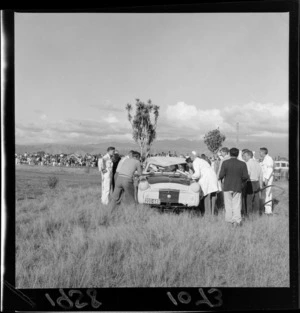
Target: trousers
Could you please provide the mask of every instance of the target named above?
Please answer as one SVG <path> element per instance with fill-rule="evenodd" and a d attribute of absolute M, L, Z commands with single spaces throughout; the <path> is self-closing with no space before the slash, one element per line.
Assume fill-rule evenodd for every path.
<path fill-rule="evenodd" d="M 205 196 L 204 197 L 204 207 L 205 213 L 212 214 L 216 213 L 215 212 L 215 206 L 217 193 L 215 192 L 211 193 L 210 193 Z"/>
<path fill-rule="evenodd" d="M 264 206 L 266 215 L 272 213 L 272 187 L 267 187 L 269 188 L 264 189 L 263 194 L 264 201 L 265 205 Z M 273 181 L 273 175 L 269 180 L 266 186 L 268 186 L 272 185 Z"/>
<path fill-rule="evenodd" d="M 109 201 L 109 197 L 111 189 L 111 172 L 109 171 L 105 172 L 107 173 L 102 173 L 102 177 L 101 192 L 101 203 L 105 205 L 108 205 Z"/>
<path fill-rule="evenodd" d="M 241 195 L 241 204 L 242 202 L 241 214 L 242 216 L 246 216 L 247 214 L 246 202 L 247 200 L 247 192 L 246 194 L 247 185 L 245 185 L 247 184 L 243 185 Z"/>
<path fill-rule="evenodd" d="M 249 181 L 247 182 L 246 193 L 246 212 L 249 217 L 252 214 L 258 214 L 259 212 L 260 201 L 259 196 L 259 192 L 260 186 L 259 181 Z"/>
<path fill-rule="evenodd" d="M 226 222 L 235 223 L 240 223 L 241 221 L 241 216 L 242 200 L 242 196 L 241 192 L 225 191 L 224 192 L 225 212 L 225 220 Z"/>
<path fill-rule="evenodd" d="M 115 188 L 112 196 L 111 207 L 113 211 L 120 202 L 121 197 L 122 195 L 122 201 L 124 200 L 125 205 L 130 205 L 135 203 L 135 199 L 133 179 L 118 175 L 117 179 L 115 183 Z"/>

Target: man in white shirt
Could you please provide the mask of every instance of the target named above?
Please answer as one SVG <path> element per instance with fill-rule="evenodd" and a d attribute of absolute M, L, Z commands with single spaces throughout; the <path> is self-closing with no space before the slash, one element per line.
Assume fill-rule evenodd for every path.
<path fill-rule="evenodd" d="M 115 147 L 109 147 L 106 154 L 101 158 L 99 158 L 98 163 L 98 168 L 101 173 L 102 182 L 101 187 L 102 191 L 101 196 L 101 200 L 102 204 L 107 205 L 108 205 L 109 201 L 109 197 L 111 189 L 112 178 L 113 166 L 112 157 L 115 151 Z"/>
<path fill-rule="evenodd" d="M 268 154 L 268 149 L 264 147 L 260 149 L 260 156 L 262 160 L 260 164 L 262 169 L 263 175 L 263 185 L 268 186 L 272 185 L 273 181 L 273 169 L 274 163 L 272 158 Z M 264 190 L 265 199 L 264 200 L 265 206 L 264 204 L 265 210 L 265 214 L 270 215 L 272 214 L 272 192 L 271 187 L 269 187 Z"/>
<path fill-rule="evenodd" d="M 192 154 L 191 159 L 193 163 L 194 174 L 188 176 L 194 180 L 198 180 L 204 197 L 204 208 L 205 212 L 210 214 L 214 214 L 215 212 L 216 192 L 219 192 L 218 181 L 217 176 L 215 172 L 207 161 L 203 159 L 198 157 L 193 153 Z"/>

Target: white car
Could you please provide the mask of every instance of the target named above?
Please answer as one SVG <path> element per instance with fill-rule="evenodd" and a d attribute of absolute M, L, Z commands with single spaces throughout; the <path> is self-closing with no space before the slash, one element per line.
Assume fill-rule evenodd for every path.
<path fill-rule="evenodd" d="M 152 206 L 163 208 L 189 208 L 187 207 L 195 208 L 199 206 L 201 189 L 199 183 L 193 180 L 188 178 L 188 176 L 185 159 L 177 157 L 151 157 L 146 160 L 146 165 L 140 180 L 138 187 L 138 202 L 141 204 L 148 204 Z"/>

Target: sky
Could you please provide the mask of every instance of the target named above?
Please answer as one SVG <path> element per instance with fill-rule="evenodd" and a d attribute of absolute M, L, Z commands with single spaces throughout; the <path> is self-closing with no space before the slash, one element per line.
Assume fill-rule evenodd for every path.
<path fill-rule="evenodd" d="M 15 104 L 16 144 L 65 143 L 95 144 L 105 140 L 132 140 L 131 128 L 125 107 L 128 102 L 134 105 L 136 97 L 145 102 L 149 99 L 160 107 L 156 139 L 202 139 L 206 132 L 218 127 L 229 138 L 236 138 L 236 124 L 239 123 L 239 141 L 256 140 L 267 143 L 270 138 L 288 139 L 288 55 L 289 13 L 212 13 L 136 14 L 96 13 L 15 13 Z"/>

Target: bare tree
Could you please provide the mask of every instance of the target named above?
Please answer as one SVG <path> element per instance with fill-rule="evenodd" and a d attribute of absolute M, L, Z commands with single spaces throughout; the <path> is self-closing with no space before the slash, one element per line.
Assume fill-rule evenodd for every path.
<path fill-rule="evenodd" d="M 156 137 L 156 129 L 159 112 L 160 107 L 156 105 L 152 104 L 150 99 L 146 104 L 138 99 L 136 99 L 135 107 L 136 106 L 135 114 L 132 115 L 133 106 L 129 103 L 125 106 L 128 113 L 128 119 L 132 126 L 133 133 L 133 138 L 135 142 L 139 144 L 140 148 L 141 156 L 146 157 L 149 153 L 152 144 Z"/>

